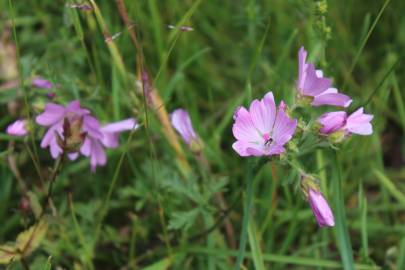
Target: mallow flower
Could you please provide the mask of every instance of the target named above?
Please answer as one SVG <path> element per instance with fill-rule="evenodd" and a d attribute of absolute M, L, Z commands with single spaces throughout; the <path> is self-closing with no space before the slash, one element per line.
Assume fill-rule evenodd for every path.
<path fill-rule="evenodd" d="M 120 132 L 137 128 L 139 126 L 134 119 L 129 119 L 101 126 L 99 122 L 95 117 L 91 115 L 89 110 L 80 107 L 80 102 L 76 100 L 70 103 L 65 107 L 61 105 L 52 103 L 46 103 L 44 112 L 36 117 L 36 122 L 40 125 L 48 128 L 41 142 L 41 147 L 45 148 L 49 147 L 51 155 L 54 159 L 58 158 L 62 153 L 68 153 L 68 157 L 73 161 L 81 154 L 90 158 L 91 167 L 93 172 L 98 165 L 102 166 L 106 164 L 107 160 L 105 150 L 105 148 L 114 148 L 118 146 L 118 136 Z"/>
<path fill-rule="evenodd" d="M 353 133 L 361 135 L 369 135 L 373 132 L 371 123 L 370 123 L 374 116 L 370 114 L 365 114 L 363 107 L 361 107 L 350 115 L 343 111 L 331 112 L 323 114 L 317 121 L 321 124 L 320 133 L 323 135 L 333 135 L 331 134 L 343 135 L 337 137 L 347 136 Z"/>
<path fill-rule="evenodd" d="M 299 92 L 299 98 L 304 99 L 308 99 L 311 103 L 312 106 L 330 105 L 345 107 L 347 107 L 351 104 L 352 100 L 349 96 L 339 93 L 337 89 L 332 87 L 332 80 L 323 76 L 322 70 L 316 70 L 314 65 L 306 62 L 307 52 L 303 47 L 301 47 L 298 54 L 298 80 L 296 86 Z"/>
<path fill-rule="evenodd" d="M 15 136 L 20 137 L 25 136 L 28 134 L 27 125 L 28 121 L 24 119 L 19 119 L 9 125 L 6 130 L 7 134 L 11 136 Z"/>
<path fill-rule="evenodd" d="M 199 137 L 195 131 L 192 125 L 190 117 L 187 111 L 183 109 L 179 108 L 179 109 L 174 110 L 170 115 L 171 124 L 176 130 L 180 135 L 184 141 L 190 148 L 190 149 L 194 151 L 198 151 L 201 150 L 202 143 Z"/>
<path fill-rule="evenodd" d="M 295 131 L 297 124 L 297 120 L 289 117 L 285 112 L 285 104 L 281 102 L 281 106 L 277 109 L 272 92 L 268 92 L 262 100 L 254 100 L 251 104 L 249 110 L 241 106 L 237 110 L 234 115 L 234 123 L 232 128 L 233 134 L 237 141 L 232 146 L 235 151 L 241 156 L 268 156 L 281 154 L 285 151 L 284 144 L 290 140 Z"/>

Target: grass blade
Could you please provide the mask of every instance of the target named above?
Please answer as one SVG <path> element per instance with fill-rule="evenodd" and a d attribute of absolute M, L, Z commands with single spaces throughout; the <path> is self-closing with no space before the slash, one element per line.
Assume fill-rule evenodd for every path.
<path fill-rule="evenodd" d="M 334 167 L 333 174 L 333 181 L 332 185 L 334 193 L 333 197 L 335 204 L 334 210 L 335 214 L 335 233 L 338 244 L 342 262 L 344 270 L 350 270 L 354 269 L 354 265 L 352 248 L 349 235 L 348 228 L 346 222 L 346 217 L 344 199 L 342 187 L 342 180 L 340 163 L 338 159 L 337 153 L 335 152 L 333 160 Z"/>
<path fill-rule="evenodd" d="M 253 189 L 252 164 L 253 160 L 250 159 L 247 161 L 246 168 L 247 194 L 245 196 L 245 202 L 244 213 L 242 223 L 242 227 L 240 241 L 239 249 L 237 259 L 235 266 L 235 270 L 239 270 L 241 267 L 241 265 L 245 256 L 245 252 L 247 239 L 247 234 L 249 219 L 249 214 L 251 210 L 252 206 L 253 193 Z"/>

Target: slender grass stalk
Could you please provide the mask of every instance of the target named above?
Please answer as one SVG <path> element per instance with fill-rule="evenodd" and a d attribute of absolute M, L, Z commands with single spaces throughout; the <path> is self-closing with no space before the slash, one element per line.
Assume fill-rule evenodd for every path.
<path fill-rule="evenodd" d="M 355 67 L 364 48 L 369 38 L 374 30 L 384 11 L 388 4 L 389 4 L 390 0 L 386 0 L 382 6 L 380 10 L 368 32 L 366 36 L 361 43 L 359 48 L 355 56 L 347 74 L 345 81 L 344 81 L 342 89 L 345 89 L 346 87 L 348 78 L 352 73 Z"/>
<path fill-rule="evenodd" d="M 236 264 L 234 269 L 237 270 L 241 269 L 241 267 L 245 254 L 247 239 L 247 235 L 249 219 L 249 216 L 252 209 L 253 197 L 253 171 L 252 173 L 253 167 L 253 160 L 249 159 L 246 163 L 246 175 L 245 180 L 247 185 L 246 190 L 244 205 L 244 212 L 243 216 L 242 225 L 239 248 Z"/>

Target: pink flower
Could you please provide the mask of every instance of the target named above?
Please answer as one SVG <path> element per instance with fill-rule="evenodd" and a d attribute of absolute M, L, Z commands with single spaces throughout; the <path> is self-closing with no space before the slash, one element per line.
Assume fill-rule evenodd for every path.
<path fill-rule="evenodd" d="M 373 115 L 363 113 L 363 106 L 349 116 L 343 111 L 331 112 L 323 114 L 317 121 L 323 126 L 320 130 L 321 134 L 326 135 L 341 131 L 345 135 L 349 135 L 353 133 L 361 135 L 369 135 L 373 132 L 371 123 L 369 122 L 373 119 Z"/>
<path fill-rule="evenodd" d="M 237 140 L 232 147 L 240 156 L 268 156 L 280 154 L 285 151 L 283 145 L 291 139 L 297 125 L 297 119 L 290 119 L 286 114 L 283 106 L 277 110 L 272 92 L 268 92 L 262 100 L 254 100 L 250 106 L 249 111 L 243 107 L 240 107 L 234 115 L 235 119 L 232 130 L 234 135 Z"/>
<path fill-rule="evenodd" d="M 351 98 L 346 95 L 338 93 L 338 90 L 335 88 L 331 88 L 332 83 L 331 79 L 323 77 L 323 72 L 320 70 L 315 70 L 314 64 L 306 63 L 307 51 L 305 51 L 304 47 L 301 47 L 298 54 L 298 75 L 297 88 L 301 96 L 312 97 L 311 106 L 331 105 L 344 107 L 348 107 L 352 102 Z"/>
<path fill-rule="evenodd" d="M 41 142 L 41 147 L 45 148 L 49 147 L 52 157 L 55 159 L 65 151 L 68 152 L 69 159 L 74 160 L 78 157 L 80 153 L 89 158 L 92 170 L 95 170 L 96 166 L 101 165 L 105 165 L 107 160 L 104 148 L 114 148 L 118 146 L 118 136 L 120 132 L 133 129 L 139 127 L 134 119 L 129 119 L 122 121 L 105 125 L 101 127 L 98 120 L 90 114 L 89 110 L 80 107 L 80 101 L 73 101 L 65 107 L 54 103 L 47 103 L 43 113 L 37 116 L 36 121 L 39 125 L 49 127 Z M 62 149 L 61 140 L 64 142 L 66 149 Z M 69 136 L 65 137 L 66 133 Z"/>
<path fill-rule="evenodd" d="M 38 88 L 52 89 L 53 88 L 53 84 L 49 81 L 45 79 L 41 78 L 36 78 L 32 80 L 33 87 L 34 86 Z"/>
<path fill-rule="evenodd" d="M 127 130 L 137 129 L 139 126 L 135 120 L 131 118 L 121 121 L 107 124 L 98 129 L 102 135 L 102 139 L 90 136 L 87 136 L 81 148 L 80 149 L 80 153 L 87 157 L 89 157 L 92 171 L 94 171 L 98 165 L 103 166 L 105 165 L 107 160 L 106 155 L 104 148 L 114 148 L 118 147 L 119 143 L 119 133 Z"/>
<path fill-rule="evenodd" d="M 314 190 L 310 188 L 309 190 L 308 197 L 309 202 L 313 213 L 317 222 L 320 227 L 324 227 L 327 226 L 332 227 L 335 225 L 334 218 L 332 211 L 329 206 L 328 203 L 323 196 L 321 192 Z"/>
<path fill-rule="evenodd" d="M 8 126 L 6 130 L 7 134 L 11 136 L 16 136 L 20 137 L 21 136 L 25 136 L 28 134 L 27 127 L 27 120 L 21 119 L 19 119 Z"/>
<path fill-rule="evenodd" d="M 198 141 L 199 139 L 196 133 L 193 128 L 190 118 L 190 117 L 187 111 L 183 109 L 176 109 L 176 110 L 172 112 L 170 116 L 172 125 L 177 131 L 188 145 L 191 145 L 193 141 Z"/>

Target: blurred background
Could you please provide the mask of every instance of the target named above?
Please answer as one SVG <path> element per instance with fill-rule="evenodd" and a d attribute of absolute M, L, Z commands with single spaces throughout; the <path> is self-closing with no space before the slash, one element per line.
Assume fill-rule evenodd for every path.
<path fill-rule="evenodd" d="M 108 150 L 108 163 L 91 174 L 88 160 L 84 158 L 65 163 L 55 182 L 51 207 L 47 211 L 48 228 L 32 253 L 8 264 L 7 269 L 233 269 L 238 253 L 246 192 L 245 165 L 247 161 L 233 152 L 232 115 L 237 106 L 250 104 L 251 98 L 260 98 L 271 89 L 278 104 L 283 98 L 290 106 L 294 100 L 298 50 L 302 45 L 309 51 L 309 60 L 334 80 L 334 86 L 354 99 L 349 112 L 365 105 L 365 111 L 374 115 L 373 124 L 374 132 L 370 137 L 354 136 L 333 149 L 320 147 L 301 149 L 296 159 L 307 172 L 316 175 L 337 219 L 335 228 L 319 228 L 299 189 L 299 172 L 276 159 L 254 172 L 253 204 L 249 219 L 246 259 L 243 264 L 246 269 L 405 269 L 405 103 L 403 58 L 405 47 L 405 2 L 397 0 L 375 1 L 314 1 L 248 0 L 242 1 L 192 0 L 96 1 L 84 2 L 43 0 L 29 1 L 2 0 L 0 6 L 0 244 L 7 244 L 35 223 L 36 212 L 46 197 L 46 189 L 37 172 L 47 176 L 54 162 L 48 151 L 38 147 L 44 129 L 37 127 L 30 138 L 13 138 L 4 133 L 7 125 L 29 113 L 34 116 L 43 110 L 49 90 L 34 88 L 31 83 L 33 78 L 42 77 L 53 82 L 56 103 L 65 104 L 78 98 L 103 124 L 135 116 L 143 127 L 131 134 L 123 134 L 119 149 Z M 204 144 L 202 154 L 196 155 L 168 129 L 164 108 L 169 112 L 180 107 L 189 111 L 195 129 Z M 148 72 L 155 94 L 144 99 L 139 84 L 141 67 Z M 310 111 L 312 117 L 336 108 L 322 107 Z M 34 148 L 40 165 L 36 168 L 30 153 Z M 215 194 L 222 194 L 225 204 L 218 204 Z"/>

